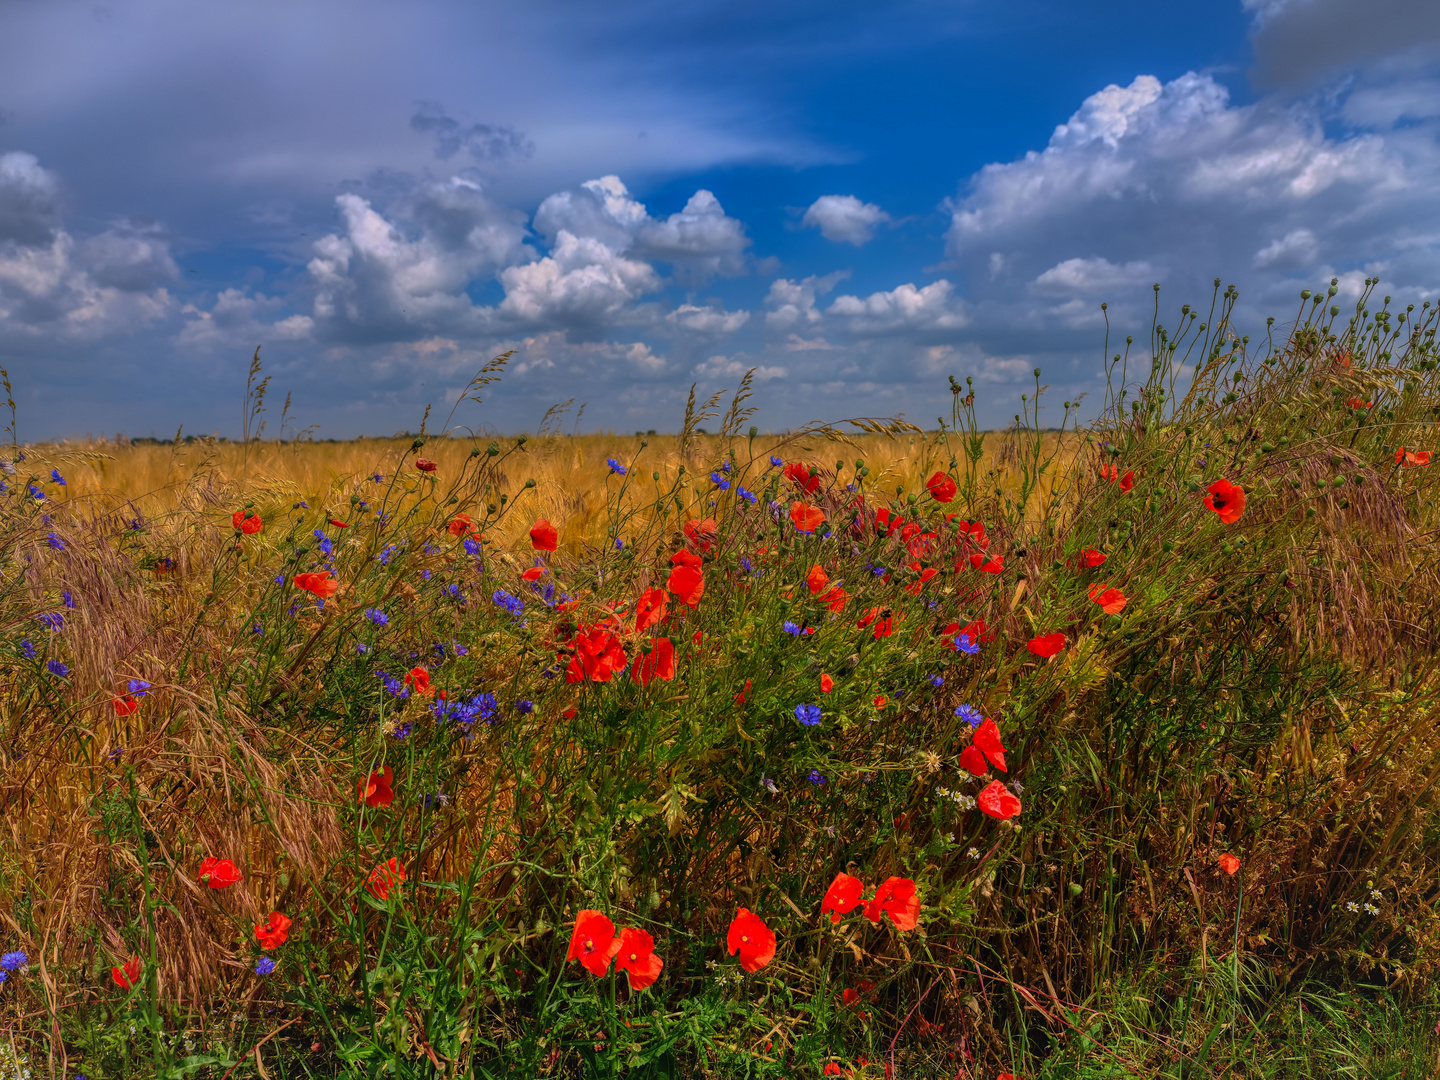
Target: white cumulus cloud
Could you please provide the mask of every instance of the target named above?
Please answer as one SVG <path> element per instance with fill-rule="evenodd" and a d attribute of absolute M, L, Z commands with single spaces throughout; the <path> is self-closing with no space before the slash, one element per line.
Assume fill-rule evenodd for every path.
<path fill-rule="evenodd" d="M 808 208 L 802 220 L 803 226 L 819 228 L 825 239 L 862 246 L 873 238 L 875 227 L 892 221 L 891 216 L 877 205 L 863 202 L 854 195 L 826 195 L 819 198 Z"/>

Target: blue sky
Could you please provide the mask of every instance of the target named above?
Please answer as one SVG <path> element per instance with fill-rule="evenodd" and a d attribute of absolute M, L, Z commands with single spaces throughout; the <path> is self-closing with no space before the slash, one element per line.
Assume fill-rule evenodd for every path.
<path fill-rule="evenodd" d="M 110 3 L 22 0 L 0 9 L 0 360 L 15 384 L 23 439 L 108 433 L 238 432 L 245 368 L 256 346 L 298 421 L 334 438 L 414 428 L 427 401 L 443 414 L 475 368 L 499 351 L 516 351 L 508 374 L 482 407 L 462 406 L 457 423 L 506 433 L 533 428 L 553 402 L 587 402 L 583 430 L 674 429 L 691 383 L 717 390 L 758 368 L 760 424 L 777 430 L 818 419 L 900 414 L 925 423 L 946 409 L 945 376 L 975 377 L 986 422 L 1003 424 L 1039 366 L 1054 404 L 1099 388 L 1105 300 L 1115 333 L 1145 332 L 1157 281 L 1165 310 L 1208 300 L 1214 277 L 1240 288 L 1242 331 L 1292 317 L 1300 289 L 1339 277 L 1346 297 L 1371 273 L 1403 304 L 1440 295 L 1440 5 L 1418 0 L 1374 0 L 1359 20 L 1344 0 L 1250 0 L 1187 4 L 1018 2 L 490 3 L 258 2 L 242 5 L 152 0 Z"/>

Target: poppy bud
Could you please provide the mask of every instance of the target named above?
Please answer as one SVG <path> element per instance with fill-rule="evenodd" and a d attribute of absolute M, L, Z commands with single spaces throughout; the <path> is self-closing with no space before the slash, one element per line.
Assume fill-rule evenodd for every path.
<path fill-rule="evenodd" d="M 536 487 L 536 482 L 533 478 L 531 479 L 527 479 L 524 485 L 527 489 Z M 504 498 L 502 495 L 502 502 Z"/>
<path fill-rule="evenodd" d="M 480 447 L 472 447 L 469 457 L 473 459 L 474 458 L 480 456 L 481 452 Z"/>
<path fill-rule="evenodd" d="M 425 445 L 425 439 L 422 437 L 417 437 L 412 444 L 412 449 L 418 450 Z"/>

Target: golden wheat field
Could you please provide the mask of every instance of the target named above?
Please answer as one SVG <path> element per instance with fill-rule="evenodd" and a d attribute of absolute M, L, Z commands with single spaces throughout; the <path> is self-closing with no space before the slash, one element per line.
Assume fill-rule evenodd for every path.
<path fill-rule="evenodd" d="M 933 469 L 960 455 L 953 435 L 915 430 L 891 434 L 847 433 L 827 428 L 792 434 L 729 438 L 716 435 L 550 435 L 526 437 L 499 472 L 496 495 L 525 500 L 496 539 L 513 540 L 538 516 L 557 523 L 567 544 L 594 543 L 605 535 L 607 489 L 613 493 L 617 480 L 606 459 L 625 461 L 634 485 L 625 500 L 632 505 L 651 504 L 684 466 L 692 480 L 684 483 L 687 514 L 704 511 L 709 486 L 705 471 L 731 449 L 742 474 L 763 472 L 772 454 L 852 467 L 859 460 L 870 470 L 867 487 L 913 493 Z M 36 469 L 58 468 L 68 477 L 67 498 L 103 512 L 128 510 L 159 525 L 177 512 L 224 504 L 238 495 L 274 505 L 301 500 L 342 514 L 360 481 L 374 474 L 389 475 L 412 443 L 410 437 L 328 442 L 231 441 L 201 437 L 175 443 L 94 441 L 41 444 L 29 450 Z M 1017 451 L 1005 432 L 988 433 L 978 468 L 1003 488 L 1014 485 Z M 436 477 L 456 476 L 475 445 L 470 439 L 441 438 L 428 441 L 424 449 L 438 465 Z M 1046 438 L 1046 454 L 1062 447 L 1059 434 Z M 499 440 L 506 449 L 516 447 L 517 437 Z M 1063 458 L 1071 457 L 1073 440 L 1065 440 Z"/>

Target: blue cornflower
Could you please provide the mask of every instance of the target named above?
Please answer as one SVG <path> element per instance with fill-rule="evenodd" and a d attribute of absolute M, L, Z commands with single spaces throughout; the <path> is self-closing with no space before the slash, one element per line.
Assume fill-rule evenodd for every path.
<path fill-rule="evenodd" d="M 47 535 L 47 543 L 52 549 L 65 551 L 66 546 L 65 542 L 61 539 L 55 531 L 51 530 Z"/>
<path fill-rule="evenodd" d="M 64 590 L 62 593 L 62 601 L 66 608 L 72 609 L 76 606 L 72 595 L 69 590 Z"/>
<path fill-rule="evenodd" d="M 752 492 L 742 487 L 737 487 L 737 494 L 739 498 L 750 504 L 754 504 L 757 500 L 757 496 Z"/>
<path fill-rule="evenodd" d="M 435 555 L 440 553 L 440 549 L 435 546 L 428 541 L 423 545 L 422 549 L 426 554 Z"/>
<path fill-rule="evenodd" d="M 36 649 L 33 643 L 29 639 L 20 641 L 20 648 L 22 652 L 27 659 L 34 659 L 36 656 Z"/>
<path fill-rule="evenodd" d="M 739 564 L 742 571 L 748 574 L 753 573 L 753 565 L 749 557 L 742 557 Z"/>
<path fill-rule="evenodd" d="M 376 482 L 382 482 L 383 478 L 382 474 L 377 473 L 372 475 L 372 479 Z"/>
<path fill-rule="evenodd" d="M 446 655 L 446 650 L 443 643 L 436 642 L 432 645 L 432 649 L 435 651 L 439 658 L 443 661 Z"/>
<path fill-rule="evenodd" d="M 626 467 L 622 465 L 619 461 L 612 457 L 606 459 L 611 472 L 622 476 L 626 475 L 627 471 Z"/>
<path fill-rule="evenodd" d="M 385 690 L 389 695 L 398 699 L 408 698 L 410 691 L 400 680 L 379 669 L 375 672 L 379 677 Z"/>
<path fill-rule="evenodd" d="M 973 728 L 977 727 L 983 722 L 983 717 L 981 713 L 972 706 L 968 704 L 961 704 L 955 711 L 955 715 L 964 721 Z"/>
<path fill-rule="evenodd" d="M 317 541 L 317 546 L 324 556 L 330 557 L 333 551 L 333 541 L 329 539 L 322 530 L 317 529 L 312 532 Z"/>
<path fill-rule="evenodd" d="M 614 542 L 615 550 L 623 550 L 624 546 L 624 542 L 621 538 L 617 537 Z"/>
<path fill-rule="evenodd" d="M 413 724 L 410 722 L 405 722 L 397 727 L 393 733 L 394 738 L 398 740 L 402 740 L 408 737 L 413 732 Z"/>
<path fill-rule="evenodd" d="M 817 726 L 821 718 L 821 708 L 815 704 L 802 704 L 795 707 L 794 714 L 797 720 L 804 726 Z"/>
<path fill-rule="evenodd" d="M 492 602 L 506 611 L 513 617 L 518 618 L 523 614 L 524 605 L 521 599 L 503 590 L 496 590 L 492 595 Z"/>
<path fill-rule="evenodd" d="M 256 621 L 251 628 L 251 633 L 254 635 L 259 635 L 263 634 L 263 623 Z"/>
<path fill-rule="evenodd" d="M 521 699 L 516 702 L 516 712 L 527 715 L 533 713 L 534 707 L 533 702 L 527 699 Z"/>
<path fill-rule="evenodd" d="M 782 625 L 782 629 L 788 634 L 798 636 L 803 635 L 803 628 L 799 625 L 792 621 L 786 620 Z"/>
<path fill-rule="evenodd" d="M 478 556 L 480 553 L 480 544 L 473 538 L 467 538 L 464 542 L 464 549 L 469 556 Z"/>
<path fill-rule="evenodd" d="M 369 646 L 363 642 L 356 642 L 356 649 L 357 655 L 363 655 L 369 652 Z"/>
<path fill-rule="evenodd" d="M 423 580 L 428 580 L 432 577 L 432 572 L 428 569 L 422 569 L 420 575 Z"/>
<path fill-rule="evenodd" d="M 8 972 L 12 972 L 24 966 L 28 961 L 28 955 L 22 951 L 13 951 L 0 955 L 0 968 Z"/>
<path fill-rule="evenodd" d="M 377 608 L 366 608 L 363 614 L 367 618 L 377 627 L 387 626 L 389 623 L 389 618 L 383 611 Z"/>
<path fill-rule="evenodd" d="M 945 681 L 943 677 L 938 674 L 929 675 L 928 683 L 934 688 L 940 688 L 945 685 Z"/>
<path fill-rule="evenodd" d="M 152 687 L 151 683 L 147 681 L 139 679 L 130 679 L 127 683 L 127 689 L 129 694 L 138 698 L 146 696 Z"/>
<path fill-rule="evenodd" d="M 469 650 L 467 646 L 452 640 L 452 648 L 456 657 L 462 657 L 468 654 Z"/>
<path fill-rule="evenodd" d="M 65 621 L 63 614 L 59 612 L 47 612 L 36 616 L 38 622 L 39 622 L 49 630 L 57 632 L 64 629 Z"/>
<path fill-rule="evenodd" d="M 807 779 L 812 785 L 819 786 L 827 783 L 827 778 L 817 770 L 811 769 L 807 774 Z"/>
<path fill-rule="evenodd" d="M 28 486 L 28 490 L 31 497 L 37 501 L 44 501 L 46 497 L 44 492 L 33 484 Z"/>
<path fill-rule="evenodd" d="M 267 976 L 275 970 L 276 966 L 275 961 L 269 957 L 261 957 L 257 962 L 254 970 L 256 974 L 263 976 Z"/>
<path fill-rule="evenodd" d="M 453 583 L 442 587 L 442 593 L 452 599 L 458 600 L 461 599 L 461 593 L 459 583 Z"/>
<path fill-rule="evenodd" d="M 712 472 L 710 479 L 712 483 L 721 490 L 728 490 L 730 486 L 730 481 L 722 476 L 717 472 Z"/>
<path fill-rule="evenodd" d="M 724 462 L 723 461 L 720 467 L 722 471 L 728 474 L 732 471 L 732 465 L 728 460 Z"/>
<path fill-rule="evenodd" d="M 47 662 L 47 668 L 53 674 L 60 677 L 67 677 L 70 673 L 68 668 L 62 661 L 56 660 L 51 660 Z"/>
<path fill-rule="evenodd" d="M 383 549 L 377 558 L 384 566 L 388 566 L 396 553 L 397 547 L 392 544 Z"/>
<path fill-rule="evenodd" d="M 781 467 L 783 463 L 782 459 L 776 456 L 771 456 L 769 460 L 773 467 Z"/>
<path fill-rule="evenodd" d="M 965 634 L 961 634 L 954 639 L 954 643 L 957 650 L 968 655 L 973 655 L 979 652 L 979 647 L 970 635 Z"/>
<path fill-rule="evenodd" d="M 58 471 L 58 469 L 52 469 L 51 477 L 53 481 L 62 486 L 66 486 L 66 480 Z"/>
<path fill-rule="evenodd" d="M 125 747 L 115 747 L 106 752 L 107 759 L 112 762 L 117 762 L 122 758 L 125 751 Z"/>

